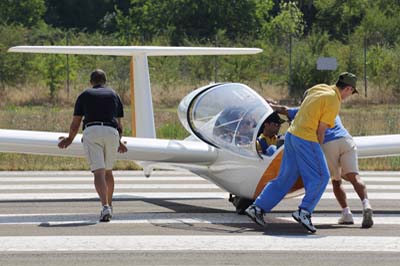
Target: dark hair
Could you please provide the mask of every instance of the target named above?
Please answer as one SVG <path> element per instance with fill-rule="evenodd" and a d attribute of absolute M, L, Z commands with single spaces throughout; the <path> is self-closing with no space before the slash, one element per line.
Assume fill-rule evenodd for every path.
<path fill-rule="evenodd" d="M 343 89 L 347 86 L 352 86 L 347 84 L 346 84 L 341 81 L 337 81 L 336 86 L 340 89 L 342 90 Z"/>
<path fill-rule="evenodd" d="M 283 118 L 282 120 L 276 111 L 274 112 L 268 116 L 266 120 L 265 121 L 265 122 L 270 123 L 275 123 L 282 124 L 284 122 Z"/>
<path fill-rule="evenodd" d="M 93 71 L 90 76 L 90 81 L 92 84 L 93 85 L 102 85 L 106 83 L 106 75 L 104 71 L 100 69 L 97 69 Z"/>

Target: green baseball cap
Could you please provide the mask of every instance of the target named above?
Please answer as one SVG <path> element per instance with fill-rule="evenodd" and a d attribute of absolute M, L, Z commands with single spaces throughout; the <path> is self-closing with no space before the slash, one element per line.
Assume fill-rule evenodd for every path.
<path fill-rule="evenodd" d="M 354 90 L 353 94 L 358 92 L 356 88 L 357 78 L 355 74 L 348 72 L 342 72 L 339 76 L 338 81 L 344 84 L 352 86 L 354 89 Z"/>

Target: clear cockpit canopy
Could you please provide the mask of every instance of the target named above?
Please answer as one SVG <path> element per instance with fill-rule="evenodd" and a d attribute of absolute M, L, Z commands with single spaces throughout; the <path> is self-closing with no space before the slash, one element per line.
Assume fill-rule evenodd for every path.
<path fill-rule="evenodd" d="M 259 129 L 267 116 L 272 113 L 271 107 L 254 91 L 246 85 L 238 83 L 227 83 L 225 84 L 216 84 L 207 86 L 194 91 L 183 99 L 179 107 L 179 116 L 183 125 L 200 139 L 214 146 L 227 149 L 242 155 L 247 156 L 258 157 L 255 143 Z"/>

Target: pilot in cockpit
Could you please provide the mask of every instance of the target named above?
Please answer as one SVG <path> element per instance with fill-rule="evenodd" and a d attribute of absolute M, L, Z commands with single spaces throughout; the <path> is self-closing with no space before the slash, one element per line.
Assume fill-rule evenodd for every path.
<path fill-rule="evenodd" d="M 281 125 L 286 120 L 281 119 L 277 112 L 273 112 L 264 122 L 263 126 L 261 128 L 262 132 L 257 139 L 256 148 L 259 153 L 267 156 L 271 156 L 277 149 L 277 148 L 283 144 L 280 140 L 283 136 L 278 135 Z"/>

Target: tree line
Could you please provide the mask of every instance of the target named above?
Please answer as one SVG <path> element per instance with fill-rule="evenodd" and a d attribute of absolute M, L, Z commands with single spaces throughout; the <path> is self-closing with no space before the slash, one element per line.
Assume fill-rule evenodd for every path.
<path fill-rule="evenodd" d="M 195 86 L 208 81 L 234 81 L 245 82 L 260 87 L 270 84 L 287 87 L 291 96 L 299 96 L 307 87 L 320 82 L 331 83 L 340 71 L 356 72 L 361 81 L 367 80 L 370 87 L 393 95 L 395 100 L 400 94 L 400 15 L 400 0 L 305 0 L 289 1 L 267 0 L 65 0 L 1 0 L 0 5 L 0 90 L 33 84 L 48 87 L 50 99 L 54 99 L 58 91 L 65 86 L 67 73 L 72 86 L 86 83 L 87 75 L 92 68 L 99 67 L 106 69 L 117 90 L 128 90 L 129 59 L 117 57 L 15 54 L 5 53 L 9 47 L 17 45 L 151 45 L 184 46 L 258 47 L 264 50 L 262 54 L 255 56 L 223 57 L 170 57 L 149 59 L 151 80 L 168 93 L 177 84 Z M 339 67 L 333 71 L 323 71 L 315 69 L 318 57 L 336 57 Z"/>

